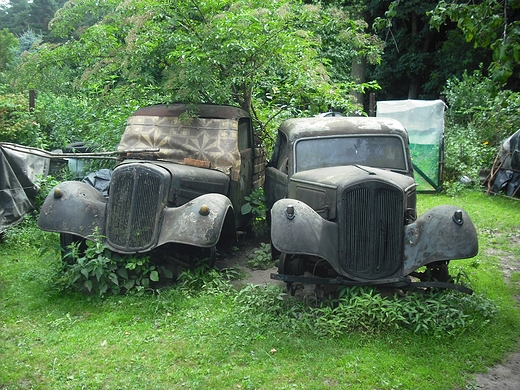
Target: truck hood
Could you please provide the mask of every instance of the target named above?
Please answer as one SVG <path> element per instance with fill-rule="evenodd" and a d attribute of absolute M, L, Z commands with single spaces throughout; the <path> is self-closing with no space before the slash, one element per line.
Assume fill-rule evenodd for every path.
<path fill-rule="evenodd" d="M 405 190 L 416 185 L 414 179 L 408 176 L 387 170 L 365 166 L 357 165 L 353 166 L 342 166 L 322 168 L 315 169 L 299 172 L 291 176 L 291 187 L 293 182 L 298 182 L 311 184 L 313 183 L 319 186 L 334 188 L 346 188 L 361 182 L 369 180 L 379 180 L 389 182 Z"/>

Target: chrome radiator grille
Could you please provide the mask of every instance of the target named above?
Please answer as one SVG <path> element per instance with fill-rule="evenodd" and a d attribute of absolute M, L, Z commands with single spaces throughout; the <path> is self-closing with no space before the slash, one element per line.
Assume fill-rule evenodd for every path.
<path fill-rule="evenodd" d="M 403 194 L 401 190 L 391 186 L 382 186 L 377 182 L 369 183 L 364 186 L 346 190 L 344 194 L 345 214 L 345 228 L 344 232 L 345 242 L 342 252 L 343 265 L 341 265 L 344 271 L 356 278 L 363 279 L 379 279 L 391 276 L 399 270 L 402 261 L 403 229 L 404 220 L 403 213 Z"/>
<path fill-rule="evenodd" d="M 113 175 L 110 186 L 106 231 L 107 241 L 111 246 L 123 252 L 134 252 L 146 249 L 155 243 L 158 237 L 162 211 L 166 204 L 170 177 L 167 171 L 155 165 L 150 166 L 142 164 L 130 164 L 116 170 Z"/>

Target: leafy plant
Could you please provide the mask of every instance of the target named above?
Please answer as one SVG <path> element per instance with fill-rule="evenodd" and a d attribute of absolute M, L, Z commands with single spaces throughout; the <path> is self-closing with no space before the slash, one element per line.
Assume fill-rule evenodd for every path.
<path fill-rule="evenodd" d="M 274 265 L 274 262 L 271 255 L 271 248 L 270 243 L 261 243 L 259 248 L 254 251 L 249 257 L 246 262 L 247 266 L 253 269 L 260 269 L 264 270 L 270 268 Z"/>
<path fill-rule="evenodd" d="M 479 183 L 479 173 L 481 169 L 491 168 L 495 157 L 504 139 L 513 134 L 520 126 L 520 94 L 506 90 L 498 91 L 489 77 L 484 77 L 480 71 L 476 71 L 471 74 L 465 73 L 461 79 L 453 79 L 448 81 L 445 93 L 448 106 L 445 133 L 445 173 L 444 182 L 449 183 L 455 183 L 464 175 L 469 177 L 475 183 Z"/>
<path fill-rule="evenodd" d="M 245 196 L 246 203 L 242 204 L 241 211 L 242 215 L 253 214 L 253 229 L 256 233 L 261 235 L 267 233 L 268 229 L 266 217 L 266 210 L 267 210 L 265 202 L 266 200 L 263 188 L 260 187 L 253 190 L 250 194 Z"/>
<path fill-rule="evenodd" d="M 85 251 L 80 247 L 80 243 L 71 244 L 67 255 L 70 259 L 63 264 L 63 273 L 60 283 L 66 288 L 76 288 L 81 291 L 102 296 L 109 294 L 117 294 L 125 292 L 141 292 L 150 288 L 152 282 L 158 282 L 161 274 L 167 278 L 173 278 L 172 274 L 166 267 L 158 267 L 150 262 L 150 257 L 141 255 L 123 256 L 109 251 L 103 244 L 103 237 L 96 232 L 85 242 L 86 246 Z"/>
<path fill-rule="evenodd" d="M 311 310 L 315 318 L 314 331 L 316 335 L 338 337 L 349 332 L 360 331 L 369 333 L 402 329 L 409 330 L 413 333 L 437 337 L 457 335 L 470 329 L 484 326 L 496 316 L 497 308 L 493 301 L 480 295 L 469 295 L 447 290 L 434 291 L 425 293 L 419 292 L 411 292 L 403 297 L 396 295 L 385 297 L 372 287 L 356 287 L 343 288 L 340 299 L 333 304 L 329 303 Z"/>
<path fill-rule="evenodd" d="M 220 272 L 216 269 L 209 266 L 206 259 L 201 259 L 197 265 L 192 269 L 188 269 L 180 273 L 177 282 L 178 288 L 188 296 L 196 295 L 202 293 L 209 293 L 226 292 L 230 291 L 231 287 L 228 276 L 229 274 L 227 270 Z"/>
<path fill-rule="evenodd" d="M 284 332 L 292 334 L 306 330 L 308 315 L 303 301 L 287 295 L 287 294 L 280 285 L 259 285 L 249 284 L 238 292 L 234 298 L 238 317 L 243 325 L 250 333 L 254 334 L 258 332 L 265 334 L 266 330 L 272 328 L 284 329 Z"/>
<path fill-rule="evenodd" d="M 40 126 L 36 121 L 33 114 L 29 110 L 29 102 L 27 97 L 21 94 L 5 94 L 0 96 L 0 141 L 5 142 L 9 142 L 27 146 L 40 147 L 44 146 L 46 142 L 45 137 L 40 130 Z"/>

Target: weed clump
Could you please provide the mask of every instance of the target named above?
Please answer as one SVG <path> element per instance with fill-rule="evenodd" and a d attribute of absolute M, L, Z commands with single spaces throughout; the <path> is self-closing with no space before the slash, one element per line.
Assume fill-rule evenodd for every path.
<path fill-rule="evenodd" d="M 382 296 L 376 288 L 357 286 L 343 289 L 338 299 L 322 302 L 317 305 L 310 305 L 297 298 L 288 296 L 279 286 L 256 286 L 250 285 L 238 293 L 235 299 L 238 313 L 250 320 L 242 319 L 246 323 L 250 323 L 252 328 L 275 326 L 279 329 L 284 329 L 289 333 L 309 332 L 320 337 L 339 337 L 354 332 L 360 332 L 366 334 L 403 330 L 418 335 L 425 335 L 437 337 L 456 336 L 470 329 L 477 329 L 489 323 L 497 315 L 497 308 L 493 301 L 477 294 L 469 295 L 449 290 L 422 292 L 411 292 L 404 296 Z"/>

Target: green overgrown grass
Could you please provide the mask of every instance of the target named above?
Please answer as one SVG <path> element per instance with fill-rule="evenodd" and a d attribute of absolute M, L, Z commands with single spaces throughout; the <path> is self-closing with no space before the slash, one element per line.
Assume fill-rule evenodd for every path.
<path fill-rule="evenodd" d="M 473 259 L 450 262 L 451 274 L 462 274 L 482 303 L 492 320 L 482 316 L 482 321 L 452 332 L 416 332 L 409 326 L 384 326 L 368 321 L 366 326 L 351 324 L 346 320 L 365 305 L 386 305 L 380 296 L 368 289 L 347 293 L 344 302 L 336 302 L 338 316 L 325 312 L 329 309 L 289 298 L 276 286 L 249 286 L 237 293 L 217 272 L 184 275 L 178 285 L 152 293 L 105 297 L 60 292 L 55 283 L 61 265 L 54 247 L 58 242 L 56 235 L 39 231 L 31 221 L 8 231 L 0 248 L 0 389 L 77 389 L 81 388 L 126 389 L 325 389 L 471 389 L 471 375 L 497 362 L 518 345 L 516 341 L 520 334 L 520 316 L 513 295 L 518 294 L 520 274 L 514 273 L 506 283 L 500 263 L 503 257 L 520 258 L 518 201 L 469 192 L 457 198 L 432 195 L 419 196 L 420 213 L 438 204 L 452 203 L 463 207 L 473 219 L 479 233 L 480 253 Z M 432 302 L 450 304 L 433 297 Z M 329 321 L 340 321 L 337 327 Z M 371 300 L 366 294 L 378 297 Z"/>

